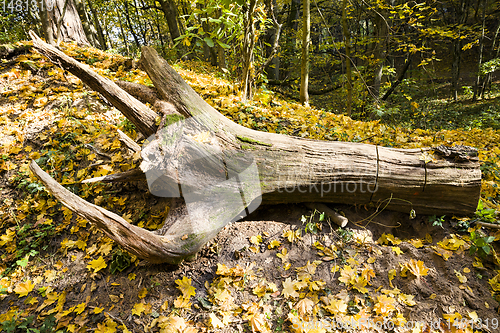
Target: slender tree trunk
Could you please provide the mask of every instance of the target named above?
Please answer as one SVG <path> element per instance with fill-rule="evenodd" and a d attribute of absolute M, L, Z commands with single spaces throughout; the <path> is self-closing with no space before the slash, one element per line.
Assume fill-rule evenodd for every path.
<path fill-rule="evenodd" d="M 376 62 L 374 68 L 375 66 L 372 88 L 372 93 L 374 98 L 378 100 L 380 93 L 380 89 L 383 71 L 383 68 L 386 55 L 386 48 L 388 36 L 388 29 L 386 20 L 382 16 L 381 10 L 375 14 L 374 24 L 376 33 L 375 44 L 373 54 Z"/>
<path fill-rule="evenodd" d="M 342 23 L 344 40 L 345 48 L 345 62 L 347 81 L 347 101 L 346 107 L 348 116 L 351 116 L 352 108 L 352 84 L 351 61 L 351 53 L 350 34 L 348 26 L 347 17 L 347 7 L 348 5 L 347 0 L 343 0 L 342 9 Z"/>
<path fill-rule="evenodd" d="M 87 38 L 91 45 L 94 47 L 102 49 L 102 48 L 99 42 L 96 29 L 89 17 L 87 11 L 85 7 L 85 0 L 74 0 L 76 8 L 81 19 L 83 28 L 85 32 Z"/>
<path fill-rule="evenodd" d="M 181 36 L 177 20 L 177 8 L 173 0 L 158 0 L 166 19 L 172 41 L 175 43 L 177 38 Z"/>
<path fill-rule="evenodd" d="M 126 50 L 127 57 L 128 56 L 130 56 L 130 51 L 128 43 L 128 39 L 123 28 L 122 19 L 120 14 L 120 10 L 117 3 L 116 5 L 115 3 L 115 9 L 118 19 L 118 21 L 120 29 L 124 43 Z"/>
<path fill-rule="evenodd" d="M 300 98 L 301 104 L 308 106 L 309 104 L 308 86 L 309 72 L 309 56 L 310 34 L 310 0 L 303 0 L 303 23 L 302 28 L 303 32 L 302 43 L 301 73 Z"/>
<path fill-rule="evenodd" d="M 141 46 L 141 44 L 137 35 L 135 32 L 135 28 L 132 24 L 130 17 L 129 7 L 128 0 L 124 0 L 123 5 L 124 3 L 124 11 L 126 20 L 129 30 L 132 35 L 136 45 L 137 49 L 139 50 Z"/>
<path fill-rule="evenodd" d="M 87 3 L 92 14 L 94 25 L 97 31 L 97 37 L 102 50 L 106 50 L 107 46 L 106 39 L 103 32 L 101 24 L 96 11 L 92 5 L 92 0 L 88 0 L 88 2 Z"/>
<path fill-rule="evenodd" d="M 460 35 L 453 41 L 453 49 L 452 72 L 452 97 L 454 101 L 458 100 L 459 83 L 460 77 L 460 70 L 462 51 L 462 45 Z M 456 11 L 456 21 L 460 24 L 464 24 L 467 20 L 467 11 L 470 0 L 460 0 L 459 6 Z"/>
<path fill-rule="evenodd" d="M 244 29 L 242 51 L 242 65 L 243 69 L 242 78 L 242 99 L 245 103 L 248 99 L 251 99 L 253 94 L 252 90 L 253 80 L 253 56 L 255 40 L 254 12 L 256 5 L 256 0 L 251 0 L 243 6 L 244 12 Z"/>
<path fill-rule="evenodd" d="M 486 0 L 482 0 L 482 28 L 481 35 L 479 43 L 480 43 L 479 47 L 480 47 L 478 58 L 478 70 L 474 87 L 474 91 L 472 99 L 472 101 L 476 101 L 480 92 L 479 90 L 479 86 L 481 81 L 480 69 L 483 61 L 483 56 L 484 44 L 486 17 L 485 13 L 486 11 Z"/>

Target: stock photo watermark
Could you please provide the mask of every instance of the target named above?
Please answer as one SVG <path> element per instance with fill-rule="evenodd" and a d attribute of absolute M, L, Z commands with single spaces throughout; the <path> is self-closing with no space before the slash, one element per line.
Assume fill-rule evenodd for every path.
<path fill-rule="evenodd" d="M 32 11 L 36 12 L 40 10 L 43 11 L 45 10 L 50 11 L 54 10 L 55 0 L 0 0 L 2 3 L 2 8 L 4 13 L 12 13 L 10 14 L 16 13 L 18 14 Z"/>

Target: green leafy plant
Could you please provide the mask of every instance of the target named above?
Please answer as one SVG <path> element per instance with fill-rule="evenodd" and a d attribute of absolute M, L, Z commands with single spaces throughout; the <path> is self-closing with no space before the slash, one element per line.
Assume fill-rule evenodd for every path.
<path fill-rule="evenodd" d="M 491 223 L 495 223 L 497 222 L 496 217 L 496 213 L 495 209 L 488 209 L 484 207 L 482 200 L 479 200 L 479 202 L 475 214 L 478 219 L 485 222 Z"/>
<path fill-rule="evenodd" d="M 490 254 L 492 250 L 492 248 L 490 244 L 494 241 L 495 237 L 493 236 L 484 236 L 480 235 L 477 231 L 472 231 L 470 234 L 470 239 L 472 243 L 472 244 L 469 250 L 470 255 L 474 255 L 477 252 L 478 255 L 483 258 Z"/>
<path fill-rule="evenodd" d="M 121 249 L 117 249 L 114 253 L 110 265 L 110 272 L 114 275 L 117 271 L 121 272 L 127 268 L 131 265 L 131 258 L 129 254 L 120 250 Z"/>
<path fill-rule="evenodd" d="M 432 223 L 433 226 L 437 226 L 443 228 L 443 222 L 445 222 L 445 215 L 441 216 L 442 217 L 438 217 L 435 215 L 431 215 L 433 216 L 429 216 L 429 222 Z"/>
<path fill-rule="evenodd" d="M 314 210 L 312 214 L 310 216 L 306 216 L 302 215 L 301 220 L 302 224 L 305 225 L 305 232 L 307 233 L 316 234 L 321 227 L 321 222 L 324 221 L 325 217 L 325 213 L 320 213 L 319 211 L 315 210 Z M 319 214 L 319 217 L 318 222 L 315 222 L 314 219 L 317 214 Z"/>

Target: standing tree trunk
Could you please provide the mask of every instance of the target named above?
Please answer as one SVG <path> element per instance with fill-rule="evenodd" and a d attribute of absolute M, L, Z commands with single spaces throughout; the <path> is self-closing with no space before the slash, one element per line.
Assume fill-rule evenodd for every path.
<path fill-rule="evenodd" d="M 61 40 L 65 42 L 75 41 L 78 45 L 90 45 L 85 33 L 82 23 L 75 5 L 74 0 L 55 0 L 54 7 L 51 11 L 47 11 L 41 15 L 42 19 L 45 19 L 44 27 L 45 36 L 46 40 L 53 44 L 57 41 Z"/>
<path fill-rule="evenodd" d="M 459 34 L 453 42 L 453 53 L 452 68 L 451 72 L 452 76 L 452 97 L 454 101 L 458 101 L 458 97 L 460 74 L 460 70 L 462 51 L 462 41 L 460 37 L 461 32 L 459 29 Z M 459 6 L 456 10 L 456 22 L 460 25 L 464 24 L 467 20 L 467 11 L 470 1 L 466 0 L 460 0 L 458 6 Z"/>
<path fill-rule="evenodd" d="M 149 91 L 149 102 L 164 106 L 178 121 L 166 127 L 155 125 L 156 114 L 111 81 L 100 76 L 55 48 L 45 43 L 31 32 L 34 47 L 49 59 L 71 72 L 117 107 L 143 134 L 150 137 L 142 149 L 129 138 L 125 140 L 130 149 L 141 152 L 143 160 L 139 169 L 100 178 L 99 181 L 126 181 L 141 176 L 146 179 L 152 194 L 174 197 L 163 228 L 154 233 L 130 224 L 118 215 L 90 203 L 67 190 L 48 175 L 33 160 L 30 168 L 52 194 L 71 210 L 90 221 L 127 250 L 140 257 L 155 263 L 163 262 L 176 263 L 195 253 L 227 224 L 253 211 L 261 202 L 265 204 L 311 202 L 373 204 L 399 211 L 421 214 L 474 214 L 479 199 L 481 183 L 481 174 L 476 150 L 469 147 L 435 147 L 433 161 L 424 162 L 422 156 L 432 149 L 395 149 L 359 143 L 311 140 L 265 132 L 260 132 L 243 127 L 226 118 L 208 104 L 181 78 L 153 48 L 143 46 L 140 63 L 155 86 L 157 95 L 145 86 L 137 85 L 135 94 L 145 96 Z"/>
<path fill-rule="evenodd" d="M 132 35 L 136 45 L 138 51 L 140 49 L 141 45 L 141 44 L 137 35 L 135 32 L 135 28 L 132 24 L 130 17 L 130 14 L 128 0 L 124 0 L 123 4 L 124 6 L 124 11 L 126 20 L 129 30 Z"/>
<path fill-rule="evenodd" d="M 303 0 L 303 24 L 302 28 L 303 32 L 302 45 L 301 71 L 300 99 L 301 104 L 308 106 L 309 104 L 308 86 L 309 72 L 309 55 L 310 33 L 310 0 Z"/>
<path fill-rule="evenodd" d="M 348 26 L 347 17 L 347 4 L 348 6 L 347 0 L 343 0 L 342 11 L 342 23 L 343 33 L 345 48 L 345 57 L 343 57 L 345 61 L 346 74 L 347 78 L 347 102 L 346 106 L 347 110 L 347 115 L 351 117 L 352 107 L 352 83 L 351 60 L 351 53 L 350 34 Z"/>
<path fill-rule="evenodd" d="M 74 0 L 76 8 L 82 23 L 83 28 L 85 32 L 87 39 L 93 47 L 102 49 L 102 46 L 100 44 L 96 28 L 93 24 L 88 15 L 87 11 L 85 7 L 85 0 Z"/>
<path fill-rule="evenodd" d="M 244 16 L 244 26 L 242 50 L 242 76 L 241 83 L 242 99 L 244 103 L 249 99 L 251 99 L 253 94 L 252 90 L 253 80 L 253 56 L 255 40 L 254 14 L 256 5 L 256 0 L 251 0 L 243 6 Z"/>
<path fill-rule="evenodd" d="M 384 62 L 386 56 L 386 52 L 385 48 L 387 44 L 388 34 L 388 28 L 387 23 L 381 12 L 377 12 L 374 20 L 375 32 L 376 36 L 373 51 L 374 58 L 376 62 L 374 68 L 375 66 L 372 88 L 372 94 L 376 101 L 378 100 L 380 95 L 380 88 L 382 79 Z"/>
<path fill-rule="evenodd" d="M 474 87 L 474 91 L 472 99 L 472 101 L 476 101 L 478 97 L 479 93 L 480 95 L 479 87 L 481 80 L 481 74 L 480 72 L 481 66 L 483 62 L 483 58 L 484 42 L 485 36 L 486 14 L 485 16 L 486 8 L 486 0 L 482 0 L 482 28 L 481 35 L 479 43 L 480 48 L 478 58 L 478 70 Z"/>
<path fill-rule="evenodd" d="M 91 11 L 94 25 L 97 30 L 97 37 L 102 50 L 107 50 L 107 45 L 105 37 L 96 11 L 92 5 L 92 0 L 88 0 L 88 4 L 90 11 Z"/>
<path fill-rule="evenodd" d="M 168 25 L 171 38 L 174 44 L 177 38 L 181 36 L 177 20 L 177 8 L 173 0 L 158 0 L 159 3 L 163 12 Z"/>

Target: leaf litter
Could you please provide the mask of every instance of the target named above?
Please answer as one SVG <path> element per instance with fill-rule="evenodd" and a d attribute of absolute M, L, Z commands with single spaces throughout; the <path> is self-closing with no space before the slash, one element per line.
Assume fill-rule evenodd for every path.
<path fill-rule="evenodd" d="M 140 159 L 119 142 L 115 129 L 121 129 L 134 139 L 138 137 L 132 126 L 94 92 L 87 90 L 79 79 L 63 71 L 36 53 L 27 53 L 0 71 L 1 180 L 0 269 L 0 327 L 5 331 L 10 327 L 48 327 L 73 332 L 93 331 L 98 332 L 341 332 L 356 325 L 359 332 L 431 332 L 430 324 L 440 332 L 495 332 L 500 291 L 500 276 L 495 271 L 496 255 L 485 258 L 469 254 L 472 245 L 482 247 L 465 233 L 459 233 L 448 224 L 440 228 L 433 227 L 426 218 L 384 211 L 367 227 L 351 225 L 350 229 L 336 230 L 327 224 L 316 234 L 308 233 L 299 221 L 310 212 L 300 204 L 261 208 L 245 221 L 229 225 L 199 253 L 196 260 L 176 266 L 150 264 L 126 253 L 89 223 L 62 206 L 28 172 L 28 162 L 34 159 L 59 182 L 85 199 L 118 213 L 132 223 L 151 230 L 159 229 L 168 211 L 163 199 L 151 196 L 142 184 L 111 185 L 79 183 L 85 179 L 131 169 L 138 165 Z M 498 166 L 500 133 L 491 129 L 437 131 L 389 127 L 377 121 L 364 122 L 282 100 L 266 91 L 257 92 L 254 102 L 242 104 L 234 82 L 218 78 L 214 68 L 194 62 L 176 64 L 176 70 L 212 105 L 234 121 L 253 129 L 318 139 L 354 141 L 405 148 L 412 148 L 452 143 L 476 146 L 483 166 L 482 203 L 486 209 L 498 210 L 499 182 Z M 126 59 L 90 48 L 82 49 L 72 44 L 62 44 L 63 51 L 80 61 L 87 61 L 99 74 L 112 78 L 152 85 L 145 73 L 137 69 L 125 70 Z M 350 221 L 362 221 L 371 215 L 368 209 L 351 205 L 337 205 Z M 500 235 L 490 232 L 495 241 Z"/>

